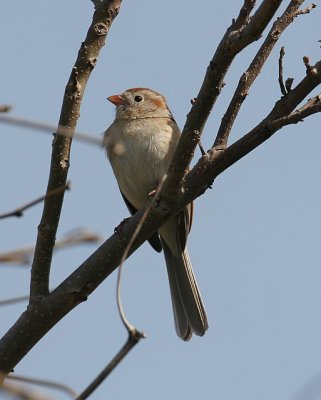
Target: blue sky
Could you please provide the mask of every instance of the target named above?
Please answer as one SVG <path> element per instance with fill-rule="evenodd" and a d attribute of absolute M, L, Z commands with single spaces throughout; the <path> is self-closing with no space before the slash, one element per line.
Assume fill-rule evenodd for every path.
<path fill-rule="evenodd" d="M 311 400 L 321 397 L 321 337 L 320 172 L 321 168 L 319 114 L 302 123 L 287 127 L 258 149 L 218 177 L 212 189 L 196 201 L 194 223 L 188 244 L 190 254 L 207 310 L 210 328 L 206 336 L 184 343 L 175 336 L 165 264 L 162 256 L 145 244 L 125 263 L 123 283 L 123 300 L 127 317 L 149 337 L 140 343 L 91 398 L 97 400 L 108 398 L 121 399 L 129 396 L 159 400 L 165 398 L 207 398 L 260 400 L 279 399 Z M 114 118 L 114 109 L 105 97 L 132 87 L 151 87 L 165 95 L 178 123 L 182 127 L 190 107 L 190 100 L 197 94 L 207 66 L 221 37 L 243 2 L 238 0 L 218 3 L 206 0 L 200 5 L 192 1 L 139 1 L 124 2 L 89 82 L 84 96 L 78 128 L 99 137 Z M 13 104 L 12 114 L 57 124 L 64 88 L 81 43 L 90 24 L 93 6 L 89 0 L 58 0 L 53 3 L 32 0 L 28 2 L 4 2 L 0 19 L 2 57 L 1 104 Z M 89 298 L 62 321 L 34 348 L 16 368 L 17 373 L 61 381 L 80 392 L 124 343 L 126 335 L 118 316 L 115 298 L 116 275 L 112 274 Z M 87 227 L 107 238 L 127 213 L 103 150 L 74 141 L 69 176 L 73 189 L 66 194 L 58 237 L 79 226 Z M 279 47 L 286 46 L 285 75 L 294 77 L 297 83 L 306 73 L 301 57 L 308 54 L 312 63 L 320 58 L 320 8 L 310 14 L 297 18 L 282 37 L 247 99 L 232 132 L 231 141 L 242 136 L 262 119 L 280 97 L 277 79 L 277 63 Z M 45 192 L 47 182 L 52 138 L 47 134 L 1 125 L 0 173 L 2 189 L 0 211 L 9 210 Z M 40 205 L 28 211 L 23 218 L 0 221 L 1 251 L 32 244 L 35 240 L 42 209 Z M 205 148 L 210 147 L 225 109 L 241 74 L 247 67 L 259 44 L 255 43 L 237 58 L 226 78 L 226 86 L 207 124 L 202 141 Z M 51 286 L 57 285 L 96 248 L 92 244 L 56 253 L 52 267 Z M 1 269 L 0 290 L 1 298 L 27 294 L 29 286 L 29 268 L 4 265 Z M 24 304 L 1 308 L 1 333 L 5 332 L 25 308 Z M 308 383 L 309 390 L 300 397 L 300 390 Z"/>

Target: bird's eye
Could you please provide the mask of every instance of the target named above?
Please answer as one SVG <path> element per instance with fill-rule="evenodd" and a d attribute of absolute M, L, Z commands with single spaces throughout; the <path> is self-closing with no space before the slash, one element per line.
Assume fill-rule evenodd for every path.
<path fill-rule="evenodd" d="M 134 101 L 137 103 L 142 102 L 143 101 L 143 97 L 139 95 L 137 95 L 134 97 Z"/>

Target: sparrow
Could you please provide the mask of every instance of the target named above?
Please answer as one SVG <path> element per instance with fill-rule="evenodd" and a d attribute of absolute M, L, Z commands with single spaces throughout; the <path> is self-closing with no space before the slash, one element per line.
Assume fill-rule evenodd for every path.
<path fill-rule="evenodd" d="M 145 88 L 131 88 L 120 94 L 106 98 L 116 106 L 116 115 L 114 121 L 104 134 L 104 145 L 122 196 L 131 214 L 142 208 L 149 198 L 149 194 L 153 193 L 166 173 L 175 151 L 180 135 L 180 131 L 167 104 L 165 97 L 155 91 Z M 172 303 L 176 333 L 183 341 L 188 341 L 194 333 L 202 337 L 208 328 L 207 316 L 193 270 L 186 245 L 188 235 L 191 229 L 193 210 L 193 202 L 177 214 L 169 218 L 159 230 L 149 238 L 149 242 L 154 249 L 159 252 L 164 251 Z"/>

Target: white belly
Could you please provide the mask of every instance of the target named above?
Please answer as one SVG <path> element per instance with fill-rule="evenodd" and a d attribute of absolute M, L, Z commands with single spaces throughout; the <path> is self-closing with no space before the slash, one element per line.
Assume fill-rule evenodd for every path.
<path fill-rule="evenodd" d="M 145 125 L 147 120 L 137 120 L 129 122 L 126 132 L 120 132 L 116 124 L 107 130 L 107 151 L 109 159 L 120 188 L 122 192 L 131 204 L 137 209 L 141 208 L 147 200 L 148 195 L 151 191 L 156 189 L 160 181 L 167 170 L 170 161 L 173 155 L 179 136 L 178 130 L 173 134 L 172 124 L 165 125 L 165 129 L 160 133 L 158 125 L 159 121 L 155 119 L 155 124 L 150 124 L 154 120 L 148 119 L 148 133 L 142 135 L 142 132 L 146 132 Z"/>

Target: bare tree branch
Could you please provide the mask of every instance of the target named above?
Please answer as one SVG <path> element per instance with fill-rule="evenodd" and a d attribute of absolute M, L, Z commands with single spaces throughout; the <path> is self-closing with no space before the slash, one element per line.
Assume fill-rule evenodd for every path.
<path fill-rule="evenodd" d="M 275 105 L 269 114 L 254 128 L 240 139 L 228 147 L 223 152 L 214 148 L 205 156 L 200 159 L 190 173 L 187 175 L 185 184 L 188 191 L 188 196 L 192 199 L 202 194 L 207 188 L 209 183 L 213 182 L 216 177 L 224 171 L 264 142 L 289 121 L 288 117 L 296 108 L 321 82 L 321 61 L 318 61 L 307 73 L 306 77 L 293 89 L 286 96 L 281 98 Z M 294 124 L 295 117 L 291 116 L 290 119 Z M 278 123 L 273 121 L 279 120 Z"/>
<path fill-rule="evenodd" d="M 220 126 L 213 146 L 218 150 L 226 148 L 231 130 L 242 105 L 249 92 L 250 88 L 260 73 L 267 59 L 271 53 L 274 47 L 281 35 L 294 19 L 297 11 L 304 0 L 295 0 L 290 2 L 288 6 L 281 17 L 277 18 L 262 45 L 256 54 L 246 72 L 243 74 L 235 91 L 231 101 L 223 118 Z"/>
<path fill-rule="evenodd" d="M 129 334 L 128 338 L 125 344 L 111 361 L 104 369 L 95 379 L 75 400 L 84 400 L 88 398 L 97 388 L 109 375 L 119 364 L 138 342 L 141 338 L 139 335 L 137 336 L 133 333 Z"/>
<path fill-rule="evenodd" d="M 86 243 L 98 243 L 102 241 L 102 237 L 101 236 L 86 229 L 82 228 L 77 228 L 67 234 L 62 238 L 56 241 L 55 250 L 56 251 L 64 248 Z M 0 263 L 6 263 L 22 265 L 30 265 L 32 257 L 34 253 L 35 247 L 34 245 L 22 248 L 0 253 Z"/>
<path fill-rule="evenodd" d="M 239 17 L 236 21 L 233 21 L 218 46 L 208 67 L 201 87 L 196 99 L 192 103 L 192 108 L 188 115 L 171 165 L 168 172 L 168 178 L 164 185 L 163 196 L 165 192 L 169 197 L 175 197 L 180 196 L 180 192 L 183 180 L 188 168 L 208 117 L 221 91 L 223 84 L 223 80 L 232 62 L 237 54 L 247 46 L 261 37 L 262 33 L 270 21 L 283 0 L 264 0 L 251 19 Z M 243 21 L 245 25 L 239 25 Z M 243 5 L 240 14 L 242 14 Z M 243 3 L 247 5 L 251 3 Z M 255 4 L 251 4 L 251 8 Z M 184 153 L 184 157 L 180 156 Z"/>
<path fill-rule="evenodd" d="M 53 145 L 50 171 L 47 189 L 47 193 L 66 183 L 69 166 L 70 149 L 72 140 L 79 114 L 81 102 L 86 85 L 90 75 L 96 63 L 100 51 L 104 44 L 111 25 L 118 13 L 122 0 L 102 0 L 99 4 L 95 4 L 95 9 L 92 22 L 88 30 L 86 38 L 82 44 L 68 82 L 66 87 L 59 122 Z M 41 299 L 49 294 L 49 279 L 51 263 L 56 234 L 64 197 L 64 191 L 45 199 L 43 213 L 40 224 L 38 228 L 38 234 L 31 273 L 30 296 L 30 302 L 39 302 Z M 60 134 L 59 127 L 64 127 L 70 135 Z"/>
<path fill-rule="evenodd" d="M 241 28 L 249 22 L 249 18 L 252 11 L 255 6 L 256 2 L 256 0 L 244 0 L 243 6 L 241 7 L 238 18 L 234 21 L 233 20 L 234 29 L 239 29 Z"/>
<path fill-rule="evenodd" d="M 275 120 L 270 123 L 269 128 L 280 130 L 284 126 L 291 124 L 296 124 L 303 121 L 303 119 L 307 117 L 316 113 L 321 112 L 321 94 L 320 94 L 308 100 L 304 105 L 288 115 Z"/>
<path fill-rule="evenodd" d="M 155 193 L 154 193 L 152 201 L 148 204 L 143 213 L 142 217 L 129 240 L 121 258 L 119 266 L 117 280 L 116 297 L 118 309 L 121 320 L 127 331 L 129 335 L 133 335 L 142 338 L 146 337 L 144 333 L 140 332 L 130 323 L 125 314 L 121 298 L 121 286 L 122 268 L 124 263 L 127 258 L 131 248 L 143 225 L 151 210 L 155 205 L 159 198 L 159 194 L 163 187 L 163 185 L 167 178 L 167 175 L 165 174 L 162 179 Z"/>
<path fill-rule="evenodd" d="M 70 182 L 67 182 L 66 184 L 62 186 L 52 190 L 51 192 L 47 192 L 47 194 L 29 202 L 24 205 L 17 208 L 11 211 L 4 213 L 0 214 L 0 219 L 8 218 L 13 216 L 20 217 L 22 216 L 24 211 L 40 203 L 45 199 L 58 193 L 61 191 L 66 190 L 70 190 Z"/>
<path fill-rule="evenodd" d="M 38 391 L 29 389 L 24 386 L 22 386 L 15 384 L 8 384 L 6 383 L 0 386 L 0 394 L 10 395 L 10 399 L 23 400 L 54 400 L 54 398 L 49 396 L 48 395 L 43 393 L 39 393 Z"/>
<path fill-rule="evenodd" d="M 86 298 L 119 264 L 127 245 L 149 204 L 145 206 L 123 224 L 121 231 L 113 235 L 103 244 L 86 260 L 63 282 L 52 292 L 39 302 L 33 301 L 12 327 L 0 341 L 0 370 L 8 373 L 35 344 L 60 320 L 71 310 Z M 136 249 L 156 231 L 160 228 L 167 219 L 181 210 L 189 203 L 203 193 L 218 175 L 272 136 L 281 126 L 272 123 L 291 114 L 321 81 L 321 60 L 316 65 L 308 69 L 306 77 L 286 96 L 278 101 L 264 120 L 240 139 L 222 151 L 212 150 L 201 158 L 190 172 L 185 176 L 183 190 L 179 197 L 175 198 L 167 193 L 174 180 L 181 182 L 188 165 L 190 154 L 185 158 L 181 164 L 174 160 L 172 164 L 178 166 L 178 172 L 170 167 L 167 178 L 172 180 L 168 187 L 164 186 L 157 203 L 150 211 L 128 254 L 132 254 Z M 270 20 L 280 2 L 268 1 L 262 1 L 261 6 L 244 29 L 245 40 L 240 30 L 231 34 L 224 50 L 220 45 L 216 53 L 220 56 L 213 59 L 223 63 L 208 68 L 202 88 L 189 116 L 183 132 L 188 137 L 181 140 L 175 158 L 185 153 L 184 143 L 192 150 L 189 139 L 197 144 L 198 137 L 201 133 L 209 112 L 218 95 L 217 88 L 221 87 L 222 79 L 234 57 L 251 39 L 246 36 L 251 32 L 256 38 L 263 26 L 251 26 L 253 20 L 257 23 L 268 22 L 266 15 L 270 15 Z M 229 30 L 224 38 L 230 34 Z M 28 337 L 23 333 L 28 332 Z"/>
<path fill-rule="evenodd" d="M 130 250 L 147 217 L 158 200 L 158 197 L 161 190 L 166 179 L 166 174 L 161 181 L 154 195 L 152 200 L 145 209 L 143 214 L 132 235 L 130 238 L 121 258 L 118 271 L 116 295 L 117 299 L 117 304 L 121 320 L 126 329 L 128 334 L 128 338 L 125 344 L 112 360 L 108 364 L 104 369 L 90 384 L 76 400 L 83 400 L 87 399 L 118 365 L 135 345 L 143 338 L 145 338 L 145 334 L 139 331 L 135 326 L 130 323 L 125 314 L 121 298 L 121 281 L 123 264 L 127 258 Z"/>
<path fill-rule="evenodd" d="M 24 128 L 46 132 L 51 134 L 57 130 L 56 126 L 46 123 L 25 118 L 9 115 L 0 115 L 0 122 L 7 124 L 16 126 L 20 126 Z M 73 134 L 71 134 L 70 129 L 59 126 L 58 130 L 60 135 L 64 135 L 68 137 L 72 136 L 76 139 L 83 142 L 88 144 L 92 144 L 98 146 L 102 146 L 102 138 L 94 136 L 91 134 L 80 132 L 76 132 Z"/>
<path fill-rule="evenodd" d="M 22 302 L 27 302 L 29 299 L 29 295 L 25 295 L 23 296 L 19 296 L 2 300 L 0 300 L 0 306 L 5 306 L 14 304 Z"/>
<path fill-rule="evenodd" d="M 36 385 L 54 389 L 61 391 L 65 393 L 74 399 L 77 395 L 77 394 L 73 389 L 66 385 L 59 382 L 55 382 L 50 380 L 41 379 L 29 377 L 24 376 L 15 374 L 10 374 L 5 378 L 12 380 Z"/>
<path fill-rule="evenodd" d="M 317 6 L 316 4 L 312 3 L 310 5 L 305 8 L 301 10 L 298 10 L 296 14 L 297 15 L 307 14 L 310 13 L 311 10 Z"/>
<path fill-rule="evenodd" d="M 119 265 L 121 256 L 141 219 L 147 205 L 123 224 L 121 232 L 113 235 L 103 244 L 79 267 L 47 297 L 45 301 L 30 305 L 0 342 L 0 371 L 10 371 L 16 364 L 33 346 L 43 335 L 72 309 L 81 302 Z M 287 96 L 280 99 L 275 105 L 267 117 L 247 134 L 223 151 L 218 151 L 214 149 L 207 155 L 202 157 L 186 177 L 182 196 L 171 201 L 161 195 L 158 203 L 150 212 L 128 255 L 133 252 L 158 229 L 164 223 L 166 219 L 178 212 L 194 199 L 202 194 L 218 175 L 272 136 L 281 126 L 269 126 L 270 123 L 291 113 L 314 88 L 321 83 L 321 61 L 319 61 L 307 75 Z M 30 332 L 29 338 L 20 332 Z M 37 322 L 42 314 L 41 325 Z M 38 326 L 38 330 L 33 330 L 32 326 Z"/>
<path fill-rule="evenodd" d="M 12 106 L 10 105 L 0 105 L 0 113 L 5 113 L 9 112 L 12 108 Z"/>
<path fill-rule="evenodd" d="M 285 53 L 285 49 L 283 45 L 280 50 L 278 63 L 279 67 L 279 75 L 278 79 L 280 88 L 282 95 L 286 95 L 288 91 L 287 90 L 284 84 L 283 71 L 283 60 Z"/>

